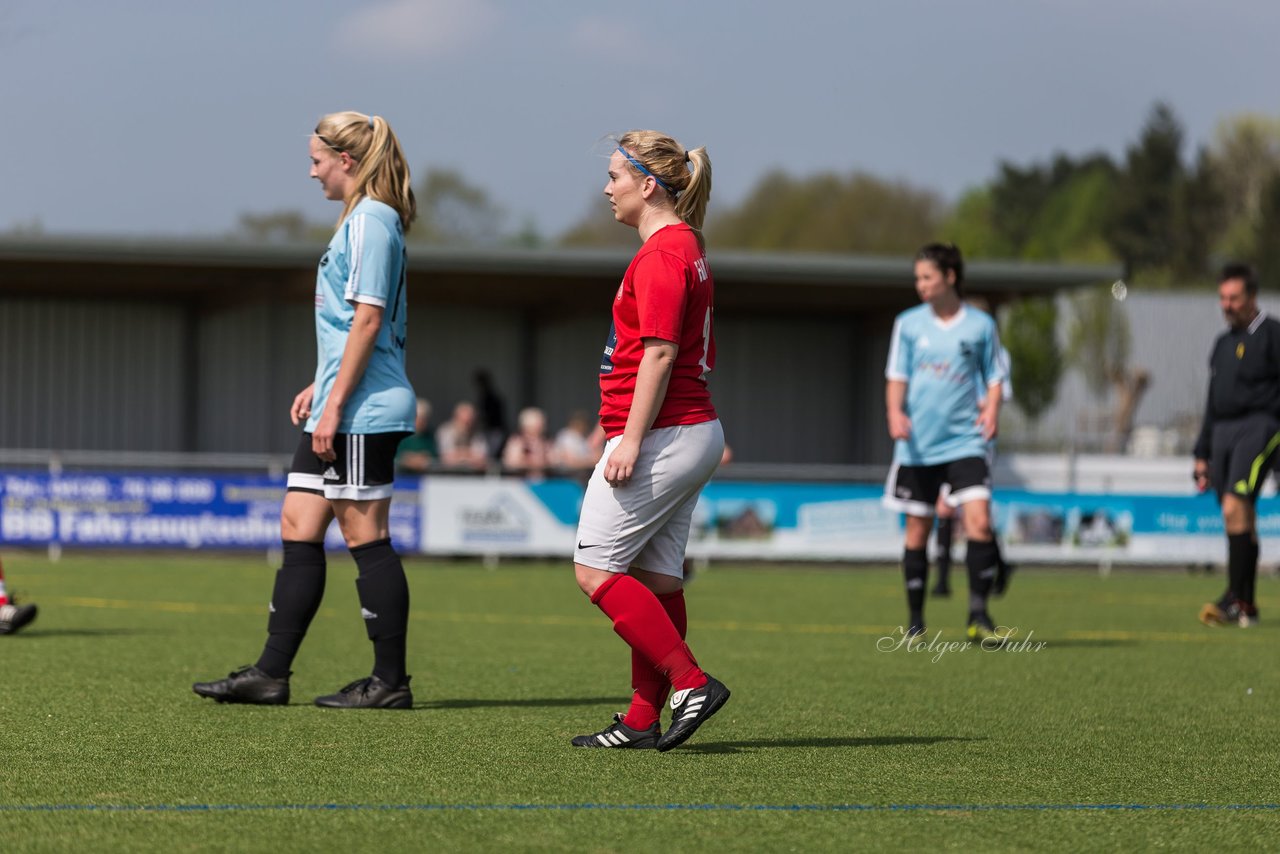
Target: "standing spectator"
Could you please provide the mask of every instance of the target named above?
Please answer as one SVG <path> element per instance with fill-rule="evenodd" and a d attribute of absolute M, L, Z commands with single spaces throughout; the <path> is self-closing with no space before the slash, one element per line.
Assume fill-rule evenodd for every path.
<path fill-rule="evenodd" d="M 417 212 L 408 166 L 395 134 L 384 118 L 343 111 L 322 117 L 310 139 L 311 176 L 319 181 L 326 199 L 343 203 L 343 215 L 319 265 L 315 295 L 318 361 L 314 382 L 296 395 L 289 412 L 294 425 L 304 425 L 288 478 L 281 518 L 284 560 L 276 575 L 268 622 L 269 637 L 256 665 L 235 671 L 224 679 L 194 684 L 195 693 L 225 703 L 288 704 L 290 668 L 323 597 L 326 579 L 325 534 L 335 516 L 359 572 L 356 582 L 363 620 L 374 654 L 372 674 L 314 701 L 320 707 L 409 709 L 413 701 L 405 665 L 409 591 L 402 564 L 390 541 L 389 522 L 396 448 L 413 430 L 415 397 L 403 366 L 407 323 L 405 233 Z"/>
<path fill-rule="evenodd" d="M 629 709 L 602 731 L 572 738 L 574 747 L 671 749 L 679 745 L 723 706 L 731 694 L 725 685 L 702 670 L 684 640 L 687 623 L 682 569 L 694 507 L 702 488 L 716 470 L 725 440 L 705 380 L 714 366 L 713 285 L 700 232 L 710 191 L 711 167 L 705 148 L 687 151 L 671 137 L 647 130 L 623 134 L 610 160 L 605 191 L 617 221 L 638 230 L 643 245 L 630 264 L 612 302 L 612 325 L 600 366 L 601 420 L 608 442 L 585 490 L 574 557 L 576 578 L 581 590 L 612 621 L 615 632 L 630 646 L 633 694 Z M 660 709 L 671 690 L 672 721 L 664 734 L 659 731 Z"/>
<path fill-rule="evenodd" d="M 546 434 L 546 418 L 542 410 L 536 407 L 527 407 L 518 413 L 518 430 L 508 438 L 502 454 L 503 467 L 512 471 L 521 473 L 532 478 L 543 478 L 547 470 L 557 464 L 553 446 Z"/>
<path fill-rule="evenodd" d="M 594 467 L 600 456 L 599 450 L 592 447 L 591 436 L 593 425 L 587 414 L 581 411 L 575 411 L 570 417 L 565 427 L 560 430 L 556 436 L 554 450 L 557 466 L 567 470 L 582 470 Z"/>
<path fill-rule="evenodd" d="M 488 444 L 479 428 L 475 406 L 464 400 L 456 405 L 451 419 L 440 426 L 436 433 L 440 461 L 444 467 L 482 470 L 487 466 L 489 459 Z"/>
<path fill-rule="evenodd" d="M 426 472 L 439 455 L 438 448 L 434 432 L 430 427 L 432 408 L 430 402 L 420 397 L 416 399 L 415 432 L 401 443 L 397 451 L 396 462 L 397 470 L 420 474 Z"/>
<path fill-rule="evenodd" d="M 963 259 L 955 245 L 928 244 L 915 256 L 915 287 L 923 304 L 899 314 L 894 324 L 886 374 L 886 413 L 888 430 L 895 443 L 893 463 L 886 485 L 885 505 L 906 514 L 903 567 L 909 612 L 908 635 L 925 633 L 923 610 L 928 565 L 926 546 L 942 484 L 949 484 L 948 502 L 955 508 L 963 505 L 970 595 L 967 634 L 972 641 L 995 637 L 995 627 L 986 606 L 997 572 L 998 554 L 990 528 L 990 484 L 987 445 L 996 437 L 1004 376 L 999 358 L 1000 346 L 996 325 L 991 316 L 963 303 Z"/>
<path fill-rule="evenodd" d="M 480 429 L 486 441 L 490 455 L 495 459 L 501 459 L 503 453 L 508 432 L 505 414 L 505 405 L 495 387 L 489 370 L 481 369 L 476 371 L 473 377 L 477 392 L 476 404 L 478 411 Z"/>
<path fill-rule="evenodd" d="M 1260 310 L 1257 303 L 1258 284 L 1255 272 L 1245 264 L 1229 264 L 1220 272 L 1218 290 L 1220 306 L 1229 328 L 1215 340 L 1210 358 L 1210 378 L 1203 424 L 1195 446 L 1193 477 L 1198 490 L 1214 489 L 1221 507 L 1228 545 L 1228 586 L 1219 600 L 1203 605 L 1199 618 L 1207 625 L 1234 623 L 1242 627 L 1254 626 L 1258 621 L 1255 593 L 1259 548 L 1256 525 L 1256 500 L 1268 473 L 1273 469 L 1280 444 L 1280 322 Z"/>

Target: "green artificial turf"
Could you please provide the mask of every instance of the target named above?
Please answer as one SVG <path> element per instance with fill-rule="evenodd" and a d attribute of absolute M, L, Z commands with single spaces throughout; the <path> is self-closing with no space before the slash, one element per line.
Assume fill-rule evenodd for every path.
<path fill-rule="evenodd" d="M 1221 579 L 1155 569 L 1099 575 L 1081 570 L 1023 569 L 993 612 L 1023 643 L 1006 649 L 891 647 L 905 608 L 895 569 L 713 566 L 689 587 L 690 643 L 701 664 L 733 689 L 730 703 L 686 744 L 672 753 L 572 749 L 569 737 L 602 728 L 629 698 L 630 656 L 603 616 L 578 593 L 568 565 L 512 563 L 490 571 L 475 563 L 407 563 L 413 599 L 408 652 L 416 703 L 412 712 L 320 710 L 309 701 L 369 672 L 372 663 L 346 555 L 332 555 L 326 601 L 295 664 L 290 707 L 221 706 L 190 693 L 190 682 L 218 677 L 257 658 L 274 574 L 262 557 L 73 555 L 53 564 L 32 553 L 6 555 L 7 582 L 42 608 L 37 623 L 0 641 L 0 728 L 7 748 L 0 759 L 0 851 L 26 851 L 445 850 L 648 851 L 665 845 L 735 850 L 1266 848 L 1280 838 L 1280 631 L 1270 618 L 1280 584 L 1260 580 L 1261 626 L 1210 630 L 1194 620 L 1199 604 L 1220 592 Z M 929 641 L 961 642 L 965 611 L 962 571 L 954 599 L 928 603 Z"/>

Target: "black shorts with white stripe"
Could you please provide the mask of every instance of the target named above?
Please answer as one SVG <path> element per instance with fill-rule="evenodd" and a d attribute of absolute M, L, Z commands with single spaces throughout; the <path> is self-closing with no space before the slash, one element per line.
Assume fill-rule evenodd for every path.
<path fill-rule="evenodd" d="M 891 509 L 913 516 L 930 517 L 935 514 L 935 504 L 945 484 L 949 487 L 945 500 L 953 508 L 973 500 L 990 499 L 991 495 L 989 467 L 986 459 L 979 457 L 968 457 L 940 464 L 915 466 L 894 464 L 887 479 L 883 504 Z"/>
<path fill-rule="evenodd" d="M 407 432 L 397 432 L 370 434 L 336 434 L 334 441 L 335 460 L 331 462 L 322 461 L 312 450 L 312 434 L 303 432 L 295 453 L 287 481 L 287 489 L 321 495 L 329 499 L 374 500 L 392 497 L 395 455 L 400 442 L 411 434 Z"/>

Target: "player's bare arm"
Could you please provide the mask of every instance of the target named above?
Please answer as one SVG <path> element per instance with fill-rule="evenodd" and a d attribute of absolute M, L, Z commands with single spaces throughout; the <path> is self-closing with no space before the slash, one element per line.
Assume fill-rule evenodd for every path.
<path fill-rule="evenodd" d="M 325 461 L 334 461 L 333 440 L 341 421 L 343 408 L 362 378 L 372 355 L 382 322 L 384 310 L 381 306 L 365 303 L 357 303 L 336 379 L 326 402 L 325 409 L 313 433 L 312 442 L 314 453 Z"/>
<path fill-rule="evenodd" d="M 297 427 L 310 417 L 314 392 L 314 382 L 296 394 L 290 409 L 291 422 Z"/>
<path fill-rule="evenodd" d="M 911 422 L 903 409 L 907 385 L 905 381 L 895 380 L 889 380 L 886 384 L 886 406 L 888 429 L 891 438 L 895 440 L 905 440 L 910 438 L 911 432 Z"/>
<path fill-rule="evenodd" d="M 988 385 L 986 400 L 980 410 L 977 423 L 985 440 L 990 441 L 998 435 L 998 423 L 999 413 L 1002 401 L 1002 384 L 998 382 Z"/>
<path fill-rule="evenodd" d="M 637 371 L 635 392 L 623 435 L 606 463 L 603 476 L 611 486 L 618 487 L 626 484 L 631 478 L 643 439 L 656 418 L 664 399 L 678 350 L 676 343 L 656 338 L 643 338 L 644 353 Z"/>

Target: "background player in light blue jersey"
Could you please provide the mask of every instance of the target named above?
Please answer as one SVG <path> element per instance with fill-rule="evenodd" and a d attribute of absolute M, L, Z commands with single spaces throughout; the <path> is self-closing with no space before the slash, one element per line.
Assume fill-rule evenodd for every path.
<path fill-rule="evenodd" d="M 963 259 L 954 245 L 931 244 L 920 249 L 915 262 L 915 286 L 923 304 L 901 313 L 895 321 L 886 371 L 886 402 L 888 430 L 895 443 L 893 463 L 886 485 L 885 505 L 907 514 L 903 565 L 909 610 L 908 634 L 925 632 L 923 609 L 928 564 L 926 548 L 936 501 L 944 482 L 950 489 L 948 501 L 954 506 L 963 505 L 970 593 L 968 636 L 976 641 L 994 635 L 995 628 L 986 605 L 996 573 L 997 556 L 990 526 L 990 475 L 987 461 L 988 443 L 996 437 L 1005 374 L 999 359 L 1000 346 L 996 324 L 991 316 L 963 303 Z"/>
<path fill-rule="evenodd" d="M 336 708 L 410 708 L 413 704 L 404 663 L 409 593 L 401 561 L 390 543 L 389 520 L 395 454 L 400 441 L 413 432 L 416 400 L 404 369 L 406 317 L 406 264 L 404 235 L 416 211 L 409 170 L 395 134 L 384 118 L 343 111 L 323 117 L 310 140 L 311 176 L 319 181 L 327 199 L 344 202 L 343 215 L 319 265 L 315 297 L 318 362 L 314 382 L 296 396 L 289 411 L 294 425 L 305 424 L 290 472 L 282 513 L 283 563 L 276 576 L 268 624 L 269 636 L 258 662 L 223 679 L 194 685 L 195 693 L 223 702 L 279 704 L 288 703 L 290 667 L 323 596 L 326 572 L 324 535 L 335 516 L 358 567 L 357 586 L 362 614 L 374 651 L 373 674 L 315 701 L 318 706 Z"/>

